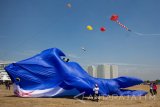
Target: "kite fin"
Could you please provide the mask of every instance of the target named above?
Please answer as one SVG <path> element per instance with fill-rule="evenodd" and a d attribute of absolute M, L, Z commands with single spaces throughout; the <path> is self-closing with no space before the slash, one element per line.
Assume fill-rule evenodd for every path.
<path fill-rule="evenodd" d="M 121 88 L 125 88 L 129 87 L 140 84 L 141 83 L 143 83 L 143 81 L 139 79 L 132 77 L 125 77 L 127 76 L 123 77 L 116 78 L 114 79 L 118 84 L 120 89 Z"/>

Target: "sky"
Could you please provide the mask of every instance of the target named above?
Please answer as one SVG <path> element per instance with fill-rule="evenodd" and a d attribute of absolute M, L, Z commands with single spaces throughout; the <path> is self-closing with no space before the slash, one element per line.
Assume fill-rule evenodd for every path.
<path fill-rule="evenodd" d="M 61 49 L 66 55 L 70 60 L 78 62 L 81 65 L 88 65 L 102 63 L 110 63 L 120 65 L 120 75 L 133 75 L 138 76 L 141 74 L 140 78 L 149 79 L 156 79 L 160 77 L 160 46 L 160 12 L 159 14 L 160 6 L 160 0 L 0 0 L 0 61 L 19 61 L 30 57 L 46 49 L 55 47 Z M 111 15 L 116 13 L 119 17 L 119 21 L 130 29 L 131 29 L 131 33 L 116 23 L 110 20 Z M 87 30 L 85 26 L 90 25 L 94 28 L 92 31 Z M 100 29 L 101 27 L 105 27 L 106 31 L 101 33 Z M 81 47 L 85 47 L 86 51 L 82 51 Z M 72 6 L 70 7 L 67 6 L 68 2 Z M 153 74 L 156 76 L 151 76 Z"/>

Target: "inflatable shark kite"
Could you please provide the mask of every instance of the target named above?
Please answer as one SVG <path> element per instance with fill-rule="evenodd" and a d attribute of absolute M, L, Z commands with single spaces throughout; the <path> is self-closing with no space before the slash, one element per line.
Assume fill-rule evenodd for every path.
<path fill-rule="evenodd" d="M 99 87 L 99 94 L 102 95 L 106 96 L 110 95 L 129 96 L 142 96 L 148 93 L 142 90 L 127 90 L 123 89 L 132 86 L 137 85 L 143 82 L 142 80 L 136 78 L 130 77 L 122 77 L 111 79 L 109 79 L 95 78 L 89 75 L 78 63 L 74 62 L 66 62 L 61 58 L 66 56 L 65 55 L 62 51 L 56 48 L 53 48 L 42 51 L 41 53 L 34 56 L 28 59 L 20 61 L 16 63 L 13 63 L 5 67 L 5 69 L 9 75 L 13 83 L 14 89 L 14 94 L 21 97 L 57 97 L 70 96 L 74 96 L 83 92 L 85 92 L 85 95 L 89 95 L 94 94 L 93 89 L 96 83 Z"/>

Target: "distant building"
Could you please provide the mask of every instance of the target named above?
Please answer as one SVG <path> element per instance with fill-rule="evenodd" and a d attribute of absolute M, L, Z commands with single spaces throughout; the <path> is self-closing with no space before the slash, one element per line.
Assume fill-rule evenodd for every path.
<path fill-rule="evenodd" d="M 111 78 L 110 74 L 111 75 L 110 69 L 110 65 L 106 64 L 101 64 L 103 65 L 98 65 L 97 68 L 97 77 L 100 78 L 110 79 Z"/>
<path fill-rule="evenodd" d="M 1 61 L 0 66 L 0 81 L 11 81 L 10 77 L 9 76 L 5 70 L 4 71 L 4 67 L 8 65 L 10 63 L 2 63 Z"/>
<path fill-rule="evenodd" d="M 110 72 L 110 78 L 114 78 L 118 77 L 118 66 L 116 65 L 110 65 L 110 70 L 111 74 Z"/>
<path fill-rule="evenodd" d="M 116 65 L 105 64 L 101 64 L 99 65 L 92 65 L 85 67 L 87 72 L 88 72 L 88 74 L 94 77 L 101 78 L 109 79 L 118 77 L 118 66 Z"/>
<path fill-rule="evenodd" d="M 92 66 L 88 66 L 87 70 L 90 75 L 94 77 L 98 77 L 97 76 L 96 66 L 90 65 Z"/>

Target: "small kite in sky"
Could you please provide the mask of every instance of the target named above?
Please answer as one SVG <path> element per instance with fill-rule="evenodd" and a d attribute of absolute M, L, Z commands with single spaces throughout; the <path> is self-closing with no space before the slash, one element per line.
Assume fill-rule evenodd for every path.
<path fill-rule="evenodd" d="M 131 30 L 126 27 L 125 25 L 121 24 L 118 20 L 119 16 L 115 14 L 113 14 L 110 18 L 110 20 L 115 22 L 120 25 L 120 26 L 124 28 L 128 31 L 131 32 Z M 140 33 L 138 32 L 132 31 L 132 34 L 133 33 L 140 36 L 160 36 L 160 34 L 151 33 L 151 34 Z"/>
<path fill-rule="evenodd" d="M 70 8 L 72 7 L 71 3 L 67 3 L 67 7 Z"/>
<path fill-rule="evenodd" d="M 114 21 L 122 27 L 126 29 L 128 31 L 132 31 L 125 26 L 126 25 L 121 24 L 118 20 L 119 16 L 115 14 L 113 14 L 110 18 L 111 21 Z"/>
<path fill-rule="evenodd" d="M 101 27 L 100 29 L 102 32 L 106 31 L 106 28 L 105 27 Z"/>
<path fill-rule="evenodd" d="M 90 25 L 89 24 L 86 28 L 88 29 L 86 30 L 93 30 L 93 27 Z"/>
<path fill-rule="evenodd" d="M 84 51 L 85 51 L 87 50 L 83 47 L 80 48 Z"/>

